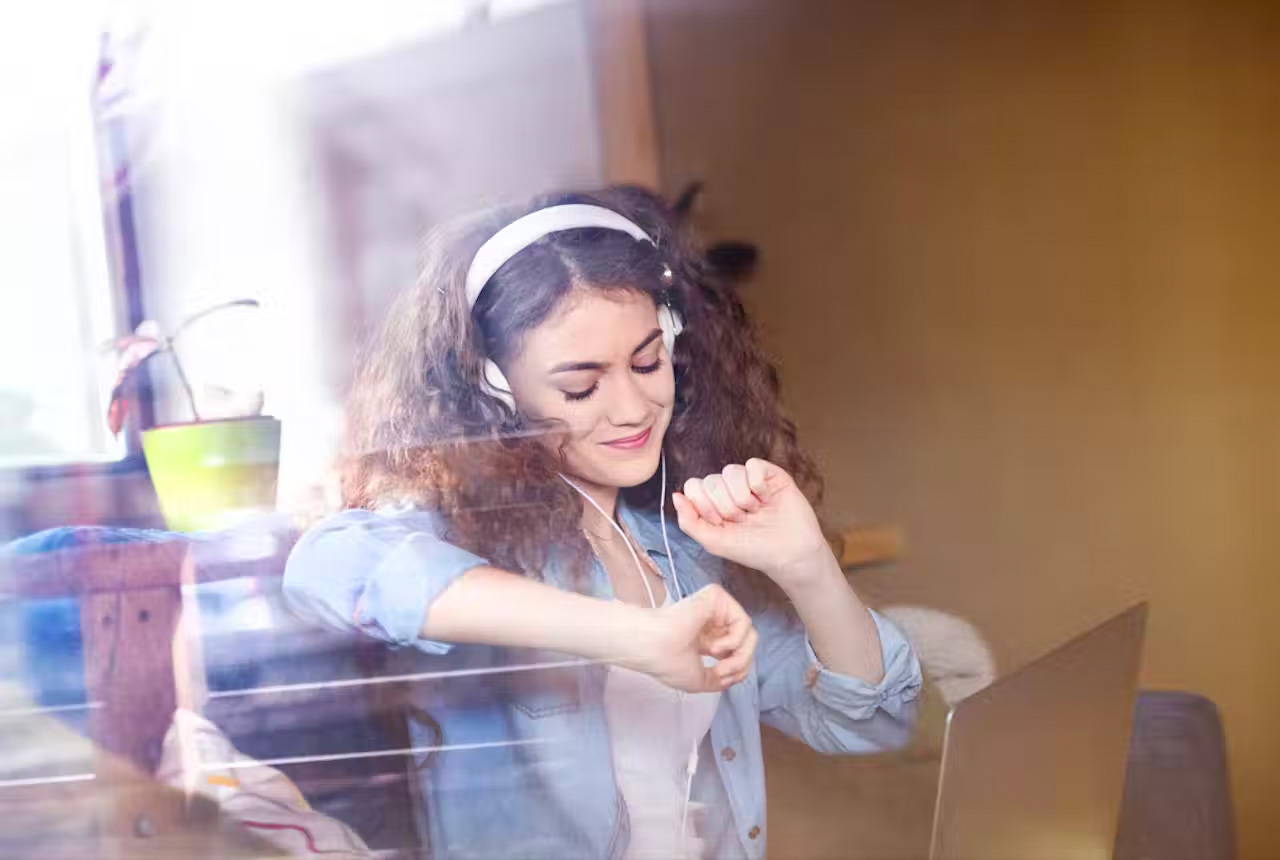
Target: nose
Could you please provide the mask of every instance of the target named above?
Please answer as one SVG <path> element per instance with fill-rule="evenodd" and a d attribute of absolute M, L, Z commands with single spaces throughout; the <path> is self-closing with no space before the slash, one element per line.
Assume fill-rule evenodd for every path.
<path fill-rule="evenodd" d="M 621 379 L 614 387 L 613 396 L 609 404 L 608 419 L 611 424 L 621 427 L 632 426 L 642 426 L 647 420 L 651 412 L 649 399 L 635 377 L 630 373 L 623 373 Z"/>

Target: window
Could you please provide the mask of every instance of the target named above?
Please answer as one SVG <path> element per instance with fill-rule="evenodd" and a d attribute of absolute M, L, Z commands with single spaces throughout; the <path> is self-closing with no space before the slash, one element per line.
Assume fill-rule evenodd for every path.
<path fill-rule="evenodd" d="M 64 3 L 28 4 L 14 19 L 0 24 L 0 53 L 5 55 L 0 95 L 0 195 L 0 301 L 0 467 L 119 460 L 125 453 L 123 440 L 114 439 L 106 428 L 105 411 L 112 370 L 97 348 L 116 333 L 119 310 L 109 275 L 92 108 L 96 47 L 90 27 L 68 26 Z"/>

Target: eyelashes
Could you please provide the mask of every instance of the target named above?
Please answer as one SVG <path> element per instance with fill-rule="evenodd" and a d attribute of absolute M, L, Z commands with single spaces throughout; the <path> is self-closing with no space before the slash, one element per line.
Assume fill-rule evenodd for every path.
<path fill-rule="evenodd" d="M 639 367 L 632 366 L 633 371 L 642 374 L 649 374 L 655 372 L 663 366 L 664 361 L 660 358 L 648 365 Z"/>
<path fill-rule="evenodd" d="M 579 392 L 564 392 L 565 399 L 570 402 L 578 402 L 588 399 L 598 388 L 598 381 L 589 388 Z M 650 364 L 642 366 L 633 366 L 632 371 L 641 374 L 650 374 L 655 372 L 661 368 L 665 362 L 660 358 Z"/>

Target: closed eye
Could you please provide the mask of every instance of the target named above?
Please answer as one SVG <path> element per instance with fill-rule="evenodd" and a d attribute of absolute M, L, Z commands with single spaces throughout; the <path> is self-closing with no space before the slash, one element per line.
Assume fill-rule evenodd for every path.
<path fill-rule="evenodd" d="M 588 398 L 598 389 L 598 382 L 589 388 L 579 392 L 563 392 L 567 401 L 580 401 Z"/>
<path fill-rule="evenodd" d="M 598 388 L 598 382 L 584 390 L 575 392 L 568 391 L 563 392 L 567 401 L 574 402 L 586 400 L 594 394 Z M 661 368 L 664 364 L 663 359 L 659 358 L 650 364 L 641 366 L 632 366 L 633 371 L 640 374 L 650 374 L 655 372 Z"/>

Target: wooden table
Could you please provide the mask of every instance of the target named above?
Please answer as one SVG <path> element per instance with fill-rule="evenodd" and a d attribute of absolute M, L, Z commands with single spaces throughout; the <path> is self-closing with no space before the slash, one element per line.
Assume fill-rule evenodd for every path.
<path fill-rule="evenodd" d="M 11 601 L 69 597 L 79 599 L 85 685 L 93 761 L 92 773 L 40 777 L 0 786 L 0 809 L 8 830 L 27 829 L 35 842 L 27 856 L 58 856 L 63 852 L 80 852 L 77 856 L 162 857 L 235 856 L 265 856 L 238 829 L 221 827 L 210 805 L 158 784 L 152 777 L 176 706 L 200 710 L 206 693 L 197 613 L 184 620 L 182 587 L 240 577 L 278 577 L 293 538 L 276 535 L 268 546 L 258 539 L 253 557 L 238 557 L 226 548 L 195 546 L 186 541 L 121 543 L 80 547 L 0 560 L 0 596 Z M 68 728 L 34 708 L 26 719 L 46 720 L 37 736 L 52 737 Z M 94 846 L 76 845 L 61 838 L 67 834 L 90 834 Z M 83 829 L 65 826 L 68 818 L 82 820 Z"/>

